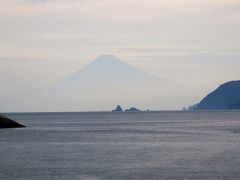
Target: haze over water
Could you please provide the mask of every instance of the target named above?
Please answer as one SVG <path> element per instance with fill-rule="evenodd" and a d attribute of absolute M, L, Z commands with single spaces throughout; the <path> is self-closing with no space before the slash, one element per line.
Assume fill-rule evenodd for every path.
<path fill-rule="evenodd" d="M 97 113 L 38 113 L 8 114 L 8 116 L 27 126 L 27 128 L 15 129 L 5 129 L 0 131 L 0 179 L 16 179 L 20 180 L 39 179 L 51 180 L 56 179 L 135 179 L 205 179 L 213 180 L 226 179 L 240 179 L 240 162 L 239 158 L 240 150 L 240 111 L 214 111 L 212 112 L 163 112 L 115 113 L 109 112 Z"/>

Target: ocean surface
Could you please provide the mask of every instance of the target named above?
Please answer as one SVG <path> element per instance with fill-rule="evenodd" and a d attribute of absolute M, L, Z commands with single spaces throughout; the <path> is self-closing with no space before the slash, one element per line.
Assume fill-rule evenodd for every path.
<path fill-rule="evenodd" d="M 195 179 L 208 180 L 240 180 L 240 111 L 217 111 L 209 112 L 202 112 L 119 112 L 73 113 L 38 113 L 6 114 L 11 118 L 27 126 L 26 128 L 12 129 L 0 129 L 0 180 L 76 180 L 95 180 L 99 179 L 108 180 L 129 179 L 144 180 L 148 179 L 165 180 L 175 179 L 178 180 L 191 180 Z"/>

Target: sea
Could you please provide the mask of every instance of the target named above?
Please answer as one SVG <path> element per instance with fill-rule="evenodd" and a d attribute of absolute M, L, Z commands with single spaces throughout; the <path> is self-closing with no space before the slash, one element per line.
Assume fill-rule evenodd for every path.
<path fill-rule="evenodd" d="M 240 180 L 240 111 L 165 111 L 153 112 L 73 112 L 51 113 L 10 113 L 6 115 L 20 123 L 26 125 L 26 128 L 6 129 L 0 129 L 0 180 L 121 180 L 196 180 Z"/>

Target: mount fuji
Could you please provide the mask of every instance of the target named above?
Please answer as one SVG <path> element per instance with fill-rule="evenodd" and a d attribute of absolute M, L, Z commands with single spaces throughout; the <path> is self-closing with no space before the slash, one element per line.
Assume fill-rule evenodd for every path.
<path fill-rule="evenodd" d="M 162 109 L 176 109 L 181 108 L 184 100 L 184 95 L 190 95 L 186 88 L 186 87 L 155 76 L 138 69 L 126 63 L 113 55 L 103 55 L 92 61 L 92 62 L 68 77 L 56 83 L 44 88 L 38 90 L 32 91 L 18 97 L 14 97 L 11 102 L 5 103 L 10 106 L 7 108 L 15 111 L 36 111 L 34 112 L 43 111 L 91 111 L 110 110 L 118 104 L 120 104 L 126 107 L 136 106 L 142 109 L 153 109 L 157 110 Z"/>
<path fill-rule="evenodd" d="M 134 83 L 145 81 L 154 81 L 159 80 L 159 78 L 149 74 L 130 65 L 121 60 L 115 56 L 113 55 L 102 55 L 97 58 L 87 65 L 72 75 L 52 86 L 53 87 L 73 86 L 76 88 L 82 87 L 84 85 L 88 86 L 91 85 L 95 86 L 98 85 L 106 85 L 104 86 L 113 85 L 119 85 L 122 83 L 131 83 L 129 84 Z"/>

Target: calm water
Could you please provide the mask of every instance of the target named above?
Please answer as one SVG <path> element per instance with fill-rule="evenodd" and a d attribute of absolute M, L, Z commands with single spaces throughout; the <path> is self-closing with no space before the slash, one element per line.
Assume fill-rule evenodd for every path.
<path fill-rule="evenodd" d="M 4 129 L 0 130 L 0 180 L 9 179 L 28 180 L 32 179 L 47 180 L 55 180 L 87 179 L 91 180 L 100 179 L 134 179 L 138 180 L 155 179 L 165 180 L 172 179 L 184 179 L 223 180 L 240 179 L 240 112 L 235 111 L 227 112 L 151 112 L 129 113 L 58 113 L 8 114 L 8 116 L 29 127 L 18 129 Z"/>

